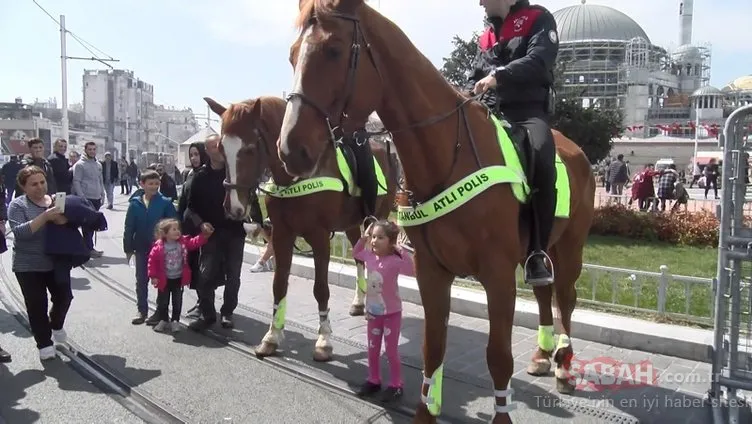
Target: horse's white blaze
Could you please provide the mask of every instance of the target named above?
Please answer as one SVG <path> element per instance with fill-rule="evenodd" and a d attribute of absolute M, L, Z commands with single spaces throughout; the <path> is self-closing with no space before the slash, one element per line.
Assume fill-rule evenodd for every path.
<path fill-rule="evenodd" d="M 287 140 L 287 136 L 299 118 L 301 103 L 299 98 L 292 97 L 287 103 L 281 130 L 280 149 L 283 154 L 288 155 L 290 152 Z M 302 35 L 301 39 L 302 41 L 299 50 L 293 80 L 292 92 L 295 93 L 303 94 L 302 79 L 302 72 L 301 70 L 305 68 L 308 55 L 309 45 L 307 40 L 312 31 L 312 27 L 308 27 Z"/>
<path fill-rule="evenodd" d="M 238 184 L 237 167 L 237 157 L 242 147 L 242 140 L 236 136 L 228 135 L 223 135 L 221 142 L 225 153 L 226 161 L 225 167 L 227 167 L 230 178 L 229 183 Z M 245 208 L 241 203 L 238 196 L 237 190 L 230 190 L 230 205 L 232 210 L 239 209 L 245 210 Z"/>

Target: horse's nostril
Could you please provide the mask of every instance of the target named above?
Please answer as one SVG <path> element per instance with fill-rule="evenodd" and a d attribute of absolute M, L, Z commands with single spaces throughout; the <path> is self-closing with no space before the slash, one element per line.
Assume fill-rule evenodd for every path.
<path fill-rule="evenodd" d="M 306 162 L 310 161 L 310 155 L 307 148 L 303 146 L 299 150 L 300 157 L 302 161 Z"/>

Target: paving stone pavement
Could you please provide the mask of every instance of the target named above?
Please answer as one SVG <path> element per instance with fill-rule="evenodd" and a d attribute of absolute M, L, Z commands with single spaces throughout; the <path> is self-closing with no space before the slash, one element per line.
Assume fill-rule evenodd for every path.
<path fill-rule="evenodd" d="M 628 414 L 644 422 L 668 422 L 697 423 L 710 422 L 709 409 L 702 402 L 703 396 L 710 386 L 710 365 L 667 356 L 623 349 L 577 339 L 577 333 L 572 336 L 576 364 L 584 366 L 583 373 L 590 382 L 601 382 L 600 386 L 581 384 L 573 396 L 556 396 L 552 398 Z M 449 377 L 491 389 L 491 380 L 486 366 L 487 320 L 451 314 L 449 323 L 448 342 L 445 360 L 445 374 Z M 536 332 L 516 326 L 513 331 L 514 376 L 515 390 L 533 393 L 555 393 L 553 376 L 535 377 L 528 375 L 525 370 L 536 343 Z M 335 336 L 345 339 L 348 344 L 356 343 L 366 348 L 366 323 L 363 317 L 349 317 L 348 311 L 354 291 L 350 289 L 330 285 L 330 316 Z M 423 306 L 403 303 L 403 326 L 400 342 L 400 353 L 406 366 L 422 369 Z M 288 293 L 287 320 L 315 329 L 318 323 L 317 306 L 312 293 L 312 281 L 291 275 Z M 267 313 L 272 313 L 271 273 L 250 273 L 250 261 L 244 264 L 239 302 Z M 608 370 L 629 370 L 653 384 L 639 385 L 630 384 L 630 376 L 624 375 L 616 382 Z M 112 232 L 107 238 L 119 245 L 121 241 Z M 221 290 L 217 290 L 218 303 L 221 299 Z M 554 406 L 541 404 L 540 409 Z M 338 347 L 335 341 L 335 356 Z M 112 213 L 108 211 L 108 220 Z"/>

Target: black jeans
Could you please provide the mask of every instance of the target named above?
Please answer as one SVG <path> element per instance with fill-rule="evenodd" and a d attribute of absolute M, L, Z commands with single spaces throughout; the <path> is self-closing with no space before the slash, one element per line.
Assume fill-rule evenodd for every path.
<path fill-rule="evenodd" d="M 163 291 L 159 291 L 156 299 L 157 306 L 156 313 L 161 321 L 170 321 L 168 311 L 170 300 L 172 298 L 172 321 L 179 321 L 182 310 L 183 289 L 181 282 L 181 278 L 167 279 L 167 285 Z"/>
<path fill-rule="evenodd" d="M 549 118 L 542 108 L 538 110 L 503 110 L 504 117 L 525 128 L 529 135 L 530 149 L 533 154 L 534 161 L 528 165 L 534 168 L 531 187 L 533 193 L 531 198 L 532 208 L 530 216 L 532 224 L 528 254 L 541 250 L 546 251 L 554 222 L 555 207 L 556 203 L 555 174 L 555 160 L 556 150 L 552 133 L 548 122 Z"/>
<path fill-rule="evenodd" d="M 706 177 L 706 180 L 704 192 L 705 197 L 706 199 L 712 186 L 714 192 L 714 195 L 717 199 L 718 195 L 717 176 L 712 176 L 714 177 Z"/>
<path fill-rule="evenodd" d="M 120 180 L 121 194 L 125 194 L 128 193 L 129 189 L 128 180 L 126 179 L 122 179 Z"/>
<path fill-rule="evenodd" d="M 82 228 L 82 235 L 87 247 L 90 251 L 94 249 L 94 232 L 86 228 Z M 93 206 L 97 211 L 101 208 L 102 204 L 102 199 L 87 199 Z"/>
<path fill-rule="evenodd" d="M 242 227 L 237 228 L 217 228 L 207 243 L 201 248 L 200 263 L 200 276 L 198 282 L 199 307 L 206 321 L 212 322 L 216 321 L 215 291 L 220 281 L 225 281 L 224 294 L 224 302 L 220 312 L 222 316 L 231 316 L 238 304 L 238 295 L 240 284 L 240 278 L 246 234 Z"/>
<path fill-rule="evenodd" d="M 19 283 L 24 299 L 30 324 L 34 338 L 39 349 L 52 346 L 51 331 L 62 329 L 73 298 L 70 282 L 60 281 L 55 280 L 53 271 L 46 272 L 14 272 Z M 48 312 L 48 290 L 53 305 Z"/>

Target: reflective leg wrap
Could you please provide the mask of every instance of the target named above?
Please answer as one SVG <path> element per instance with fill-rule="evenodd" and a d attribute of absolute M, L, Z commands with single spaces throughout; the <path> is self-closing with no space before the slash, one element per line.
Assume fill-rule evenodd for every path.
<path fill-rule="evenodd" d="M 428 386 L 427 395 L 421 394 L 421 400 L 427 407 L 431 416 L 437 416 L 440 414 L 442 402 L 442 392 L 443 370 L 443 362 L 436 370 L 431 378 L 426 377 L 424 372 L 423 384 Z"/>
<path fill-rule="evenodd" d="M 552 325 L 549 326 L 539 325 L 538 332 L 538 345 L 541 350 L 548 352 L 552 352 L 556 345 L 554 334 L 554 326 Z"/>
<path fill-rule="evenodd" d="M 262 342 L 278 346 L 283 341 L 284 337 L 283 329 L 285 324 L 286 304 L 286 298 L 283 298 L 280 303 L 274 305 L 274 310 L 271 324 L 269 329 L 262 340 Z"/>
<path fill-rule="evenodd" d="M 495 404 L 495 412 L 499 414 L 503 414 L 508 413 L 516 409 L 516 404 L 512 400 L 512 396 L 514 393 L 514 389 L 510 388 L 504 390 L 494 390 L 494 394 L 495 398 L 505 398 L 506 404 L 504 405 Z"/>
<path fill-rule="evenodd" d="M 318 331 L 319 336 L 315 346 L 321 348 L 328 348 L 332 347 L 330 339 L 330 335 L 332 334 L 332 330 L 330 321 L 328 317 L 329 310 L 325 311 L 319 311 L 320 322 L 319 326 Z"/>
<path fill-rule="evenodd" d="M 569 368 L 571 357 L 562 359 L 561 366 L 557 366 L 555 369 L 555 377 L 561 379 L 566 379 L 571 377 L 569 373 Z M 557 344 L 556 351 L 569 347 L 571 345 L 571 341 L 568 335 L 564 334 L 561 334 Z M 556 357 L 556 352 L 553 356 Z"/>
<path fill-rule="evenodd" d="M 355 295 L 352 302 L 352 305 L 364 305 L 364 300 L 367 288 L 367 281 L 366 283 L 364 264 L 357 264 L 356 267 L 357 273 L 356 288 Z"/>

